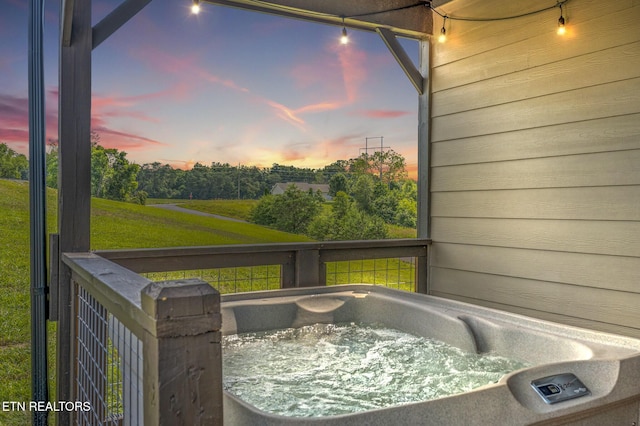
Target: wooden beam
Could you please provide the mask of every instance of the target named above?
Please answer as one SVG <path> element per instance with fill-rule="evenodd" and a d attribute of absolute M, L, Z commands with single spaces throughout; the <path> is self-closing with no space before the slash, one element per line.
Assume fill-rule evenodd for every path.
<path fill-rule="evenodd" d="M 424 87 L 423 77 L 413 63 L 400 43 L 398 42 L 394 33 L 386 28 L 379 27 L 376 30 L 383 40 L 390 51 L 420 95 L 423 94 Z"/>
<path fill-rule="evenodd" d="M 424 40 L 419 42 L 420 52 L 420 72 L 423 78 L 423 90 L 419 96 L 418 109 L 418 179 L 417 224 L 417 238 L 430 238 L 430 200 L 431 196 L 430 191 L 430 147 L 431 143 L 430 118 L 430 41 Z"/>
<path fill-rule="evenodd" d="M 92 40 L 93 43 L 92 48 L 94 49 L 109 37 L 123 25 L 150 3 L 152 0 L 125 0 L 108 15 L 94 26 Z"/>
<path fill-rule="evenodd" d="M 92 45 L 91 10 L 91 2 L 66 0 L 63 21 L 67 26 L 61 32 L 61 40 L 59 75 L 59 135 L 58 212 L 59 246 L 61 252 L 81 252 L 88 251 L 90 247 L 90 209 L 91 155 L 90 132 L 91 100 L 91 49 Z M 72 301 L 71 274 L 69 268 L 60 266 L 58 292 L 57 363 L 57 399 L 71 402 L 71 359 L 73 359 L 72 330 Z M 56 424 L 70 424 L 71 412 L 59 411 Z"/>
<path fill-rule="evenodd" d="M 350 28 L 374 32 L 380 27 L 386 27 L 398 35 L 409 38 L 424 39 L 432 33 L 432 14 L 430 9 L 424 4 L 416 0 L 384 0 L 373 2 L 369 0 L 352 0 L 348 2 L 340 0 L 276 0 L 255 2 L 255 0 L 202 0 L 202 2 L 266 13 L 331 25 L 346 26 Z"/>
<path fill-rule="evenodd" d="M 73 22 L 73 18 L 74 0 L 62 0 L 61 12 L 62 10 L 61 19 L 61 46 L 67 47 L 70 45 L 71 41 Z"/>

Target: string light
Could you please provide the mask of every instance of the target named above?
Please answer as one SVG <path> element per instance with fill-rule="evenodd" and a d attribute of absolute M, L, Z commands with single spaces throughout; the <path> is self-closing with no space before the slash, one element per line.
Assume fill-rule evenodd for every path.
<path fill-rule="evenodd" d="M 565 20 L 563 16 L 563 13 L 562 4 L 559 4 L 560 12 L 560 16 L 558 20 L 558 24 L 557 33 L 559 35 L 563 35 L 566 33 Z"/>
<path fill-rule="evenodd" d="M 339 16 L 332 14 L 319 12 L 315 12 L 314 15 L 325 18 L 341 18 L 343 26 L 340 41 L 341 44 L 348 44 L 349 40 L 345 23 L 345 18 L 354 18 L 374 15 L 392 12 L 419 7 L 428 7 L 436 14 L 443 18 L 443 25 L 437 40 L 443 44 L 447 39 L 446 29 L 446 19 L 463 21 L 478 22 L 498 21 L 514 19 L 537 14 L 556 8 L 560 8 L 560 17 L 557 23 L 557 32 L 560 36 L 566 33 L 566 28 L 563 7 L 569 0 L 557 0 L 555 5 L 516 15 L 497 17 L 477 18 L 449 16 L 440 12 L 433 7 L 430 1 L 420 0 L 415 3 L 404 6 L 397 7 L 384 10 L 380 10 L 350 15 L 348 16 L 343 15 Z M 200 0 L 194 0 L 190 11 L 194 14 L 200 13 Z M 275 9 L 289 10 L 283 6 Z M 259 2 L 258 0 L 253 1 Z"/>
<path fill-rule="evenodd" d="M 340 39 L 341 44 L 345 45 L 348 44 L 349 40 L 347 33 L 346 27 L 344 23 L 344 16 L 342 19 L 343 26 L 342 31 L 342 35 Z"/>
<path fill-rule="evenodd" d="M 570 0 L 557 0 L 555 5 L 550 6 L 529 12 L 509 16 L 480 18 L 466 17 L 459 17 L 446 15 L 440 12 L 433 7 L 430 2 L 426 2 L 425 5 L 438 15 L 443 18 L 443 26 L 437 41 L 444 42 L 446 39 L 446 32 L 445 25 L 446 19 L 473 22 L 484 22 L 508 20 L 539 14 L 546 11 L 557 8 L 560 8 L 560 17 L 557 23 L 557 34 L 562 35 L 566 33 L 565 19 L 563 15 L 563 6 Z"/>
<path fill-rule="evenodd" d="M 440 34 L 438 38 L 438 40 L 440 43 L 444 43 L 446 40 L 446 30 L 445 26 L 447 17 L 446 14 L 443 18 L 443 25 L 441 29 Z"/>
<path fill-rule="evenodd" d="M 191 12 L 196 15 L 199 14 L 200 10 L 200 7 L 199 0 L 193 0 L 193 2 L 191 8 Z"/>

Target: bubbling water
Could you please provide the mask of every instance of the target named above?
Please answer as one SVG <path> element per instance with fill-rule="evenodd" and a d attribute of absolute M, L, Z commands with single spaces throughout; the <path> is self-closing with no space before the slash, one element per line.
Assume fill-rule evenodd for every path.
<path fill-rule="evenodd" d="M 250 404 L 266 412 L 293 417 L 314 417 L 344 414 L 401 404 L 429 400 L 464 392 L 496 382 L 505 374 L 527 366 L 522 362 L 493 355 L 469 353 L 434 339 L 415 336 L 401 331 L 380 326 L 350 323 L 346 324 L 322 324 L 272 331 L 226 336 L 223 341 L 223 368 L 225 389 Z"/>

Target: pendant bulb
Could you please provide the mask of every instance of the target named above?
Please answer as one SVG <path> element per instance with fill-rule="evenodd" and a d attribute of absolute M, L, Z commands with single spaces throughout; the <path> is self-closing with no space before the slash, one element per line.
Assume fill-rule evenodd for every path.
<path fill-rule="evenodd" d="M 446 40 L 446 30 L 445 26 L 447 17 L 446 15 L 443 20 L 443 25 L 441 29 L 440 34 L 438 38 L 438 40 L 440 43 L 444 43 Z"/>
<path fill-rule="evenodd" d="M 557 32 L 558 35 L 563 35 L 566 33 L 565 20 L 563 16 L 561 16 L 558 21 L 558 25 Z"/>
<path fill-rule="evenodd" d="M 560 12 L 561 12 L 560 16 L 558 20 L 557 29 L 557 34 L 559 35 L 563 35 L 566 33 L 565 20 L 563 16 L 562 4 L 560 4 Z"/>
<path fill-rule="evenodd" d="M 344 17 L 342 17 L 343 28 L 342 29 L 342 34 L 340 39 L 340 43 L 344 45 L 348 44 L 349 41 L 345 24 L 344 19 Z"/>
<path fill-rule="evenodd" d="M 344 26 L 342 30 L 342 35 L 340 40 L 341 44 L 345 45 L 348 44 L 349 41 L 346 28 Z"/>
<path fill-rule="evenodd" d="M 200 7 L 199 0 L 193 0 L 192 7 L 191 5 L 191 10 L 192 14 L 196 15 L 199 14 L 200 10 Z"/>

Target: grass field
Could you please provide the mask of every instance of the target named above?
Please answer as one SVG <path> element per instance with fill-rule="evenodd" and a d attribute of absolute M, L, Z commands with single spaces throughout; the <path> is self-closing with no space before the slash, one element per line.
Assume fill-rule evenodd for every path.
<path fill-rule="evenodd" d="M 178 204 L 182 207 L 207 213 L 229 217 L 248 221 L 251 209 L 257 204 L 258 200 L 192 200 L 148 199 L 147 205 L 158 204 Z M 387 225 L 389 238 L 393 239 L 416 238 L 417 233 L 415 228 L 409 228 L 392 225 Z M 324 211 L 329 213 L 331 208 L 331 203 L 327 202 L 322 205 Z"/>
<path fill-rule="evenodd" d="M 30 334 L 29 243 L 29 217 L 28 182 L 0 180 L 0 282 L 0 383 L 0 400 L 5 401 L 29 401 L 31 392 Z M 227 221 L 150 207 L 93 198 L 91 224 L 91 249 L 142 248 L 309 241 L 307 237 L 276 231 L 252 224 Z M 235 281 L 239 277 L 250 284 L 236 284 L 220 291 L 235 291 L 265 286 L 272 289 L 279 285 L 279 267 L 258 267 L 252 270 L 239 268 L 221 273 L 233 275 Z M 184 207 L 236 218 L 245 218 L 254 201 L 213 200 L 185 202 Z M 327 272 L 333 271 L 331 283 L 343 283 L 347 273 L 354 273 L 364 282 L 380 283 L 384 274 L 374 261 L 360 261 L 360 266 L 337 264 Z M 47 224 L 49 233 L 56 233 L 57 207 L 56 191 L 49 190 L 47 194 Z M 0 411 L 0 425 L 15 426 L 31 423 L 29 413 Z M 54 372 L 55 324 L 49 324 L 50 375 Z M 415 235 L 415 230 L 399 229 L 394 233 L 394 238 L 409 238 Z M 410 266 L 398 275 L 398 283 L 403 282 L 413 273 Z M 221 275 L 220 270 L 212 272 L 195 271 L 207 279 L 206 273 Z M 171 279 L 171 277 L 157 277 L 157 279 Z M 51 377 L 51 388 L 56 378 Z"/>
<path fill-rule="evenodd" d="M 258 202 L 257 200 L 198 200 L 196 201 L 189 201 L 181 205 L 182 207 L 209 213 L 243 220 L 248 221 L 250 213 L 253 208 Z"/>

